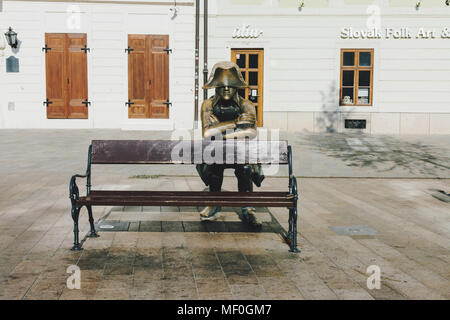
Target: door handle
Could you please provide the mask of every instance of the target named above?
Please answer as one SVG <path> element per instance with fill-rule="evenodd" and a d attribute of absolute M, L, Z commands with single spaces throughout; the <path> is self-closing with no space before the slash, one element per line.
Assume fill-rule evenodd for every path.
<path fill-rule="evenodd" d="M 128 99 L 128 100 L 129 101 L 124 104 L 127 105 L 129 108 L 129 106 L 134 104 L 135 103 L 130 101 L 132 100 Z"/>

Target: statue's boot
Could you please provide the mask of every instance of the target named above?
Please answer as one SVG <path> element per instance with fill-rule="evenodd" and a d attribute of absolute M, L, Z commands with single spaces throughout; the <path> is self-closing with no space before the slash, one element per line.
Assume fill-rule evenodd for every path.
<path fill-rule="evenodd" d="M 213 206 L 214 207 L 208 206 L 210 207 L 207 207 L 200 212 L 200 219 L 203 221 L 212 221 L 217 219 L 218 218 L 219 218 L 221 211 L 221 207 Z"/>
<path fill-rule="evenodd" d="M 252 228 L 259 230 L 262 228 L 262 224 L 258 219 L 256 216 L 256 209 L 252 207 L 243 207 L 242 209 L 242 213 L 240 216 L 241 220 L 247 224 Z"/>

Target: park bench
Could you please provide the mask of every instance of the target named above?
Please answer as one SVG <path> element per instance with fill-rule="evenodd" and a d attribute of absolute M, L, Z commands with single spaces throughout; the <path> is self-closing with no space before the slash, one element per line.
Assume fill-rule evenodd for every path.
<path fill-rule="evenodd" d="M 296 178 L 292 171 L 292 150 L 286 141 L 227 140 L 215 141 L 201 140 L 197 141 L 143 140 L 94 140 L 89 147 L 87 169 L 85 175 L 74 175 L 70 181 L 70 198 L 72 207 L 71 212 L 74 223 L 74 245 L 72 250 L 82 250 L 79 239 L 78 221 L 81 208 L 85 206 L 88 212 L 90 227 L 89 237 L 98 237 L 94 224 L 92 206 L 191 206 L 202 207 L 211 206 L 234 207 L 284 207 L 289 209 L 289 230 L 284 237 L 292 252 L 298 252 L 297 245 L 297 209 L 298 191 Z M 91 166 L 95 164 L 109 165 L 116 164 L 128 165 L 135 164 L 145 165 L 150 164 L 199 164 L 202 163 L 250 164 L 273 165 L 289 165 L 289 181 L 287 191 L 283 192 L 215 192 L 193 191 L 125 191 L 115 190 L 111 191 L 93 190 L 91 184 Z M 76 183 L 77 178 L 86 178 L 86 197 L 80 197 L 79 190 Z"/>

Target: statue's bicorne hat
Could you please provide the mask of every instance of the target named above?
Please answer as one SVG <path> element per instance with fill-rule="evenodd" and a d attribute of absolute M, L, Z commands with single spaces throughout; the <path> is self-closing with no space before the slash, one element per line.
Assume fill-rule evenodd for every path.
<path fill-rule="evenodd" d="M 223 61 L 217 63 L 214 65 L 209 78 L 207 82 L 203 87 L 203 89 L 209 89 L 228 86 L 228 87 L 241 88 L 247 88 L 248 86 L 243 77 L 239 68 L 237 64 L 229 61 Z"/>

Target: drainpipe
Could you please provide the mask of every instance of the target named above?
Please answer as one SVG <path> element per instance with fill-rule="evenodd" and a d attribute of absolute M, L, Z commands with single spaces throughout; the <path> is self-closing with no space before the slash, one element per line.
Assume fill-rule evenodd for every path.
<path fill-rule="evenodd" d="M 203 83 L 206 84 L 208 77 L 208 0 L 204 0 L 204 70 L 203 68 L 204 79 Z M 204 88 L 204 100 L 208 100 L 208 90 Z"/>
<path fill-rule="evenodd" d="M 199 35 L 200 15 L 200 0 L 196 0 L 196 5 L 195 28 L 195 91 L 194 120 L 194 129 L 198 129 L 198 119 L 199 93 L 199 45 L 200 39 Z"/>

